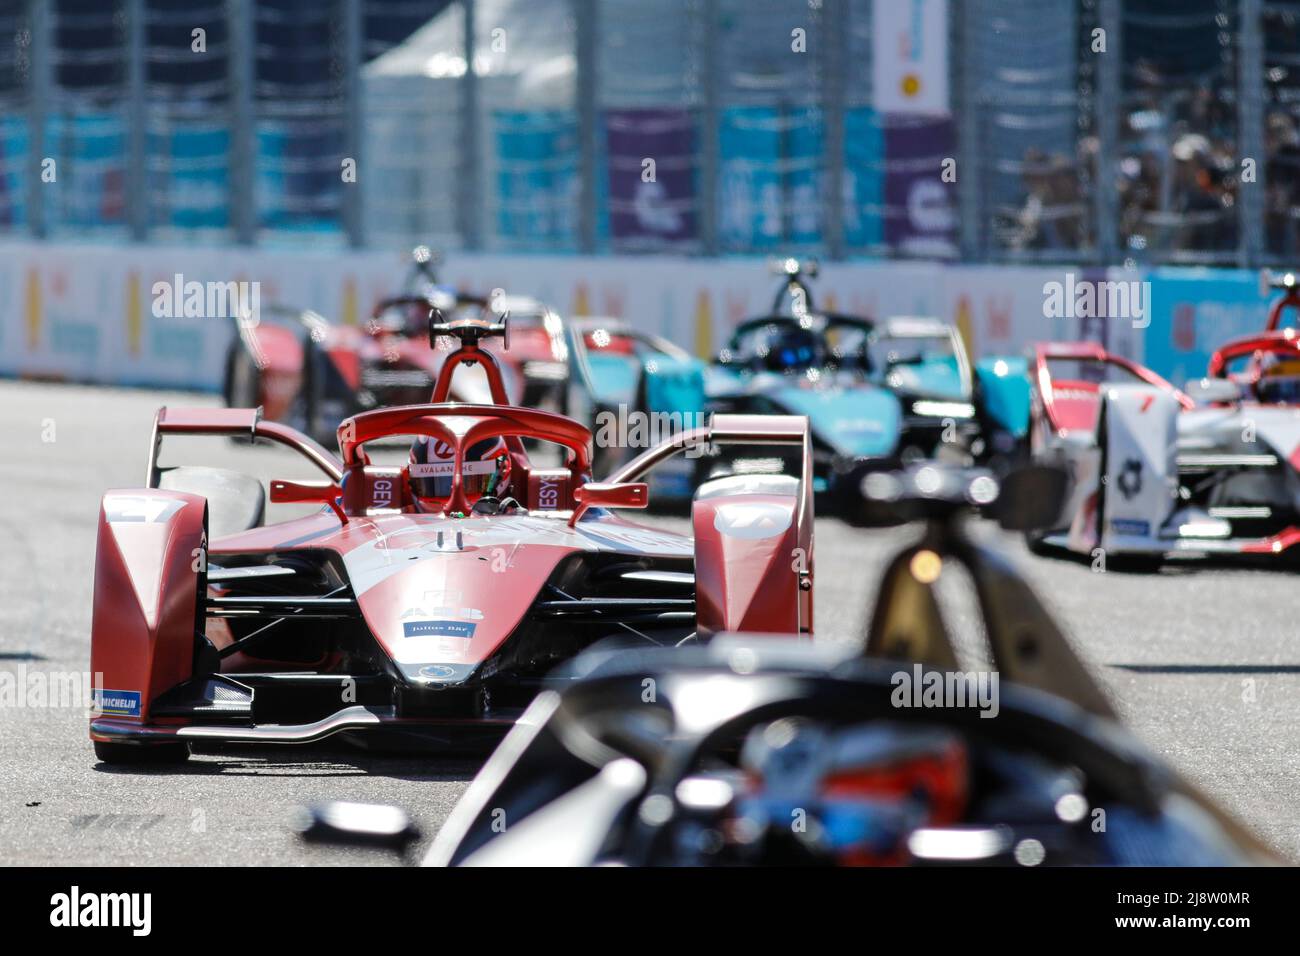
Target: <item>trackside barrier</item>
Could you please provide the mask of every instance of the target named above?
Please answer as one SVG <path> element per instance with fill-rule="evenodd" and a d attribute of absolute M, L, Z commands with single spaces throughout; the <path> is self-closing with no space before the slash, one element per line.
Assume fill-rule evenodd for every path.
<path fill-rule="evenodd" d="M 0 375 L 108 384 L 219 390 L 239 304 L 262 306 L 278 303 L 313 309 L 332 321 L 356 324 L 379 298 L 397 291 L 407 270 L 406 251 L 318 252 L 163 246 L 115 246 L 0 241 Z M 1210 353 L 1222 340 L 1264 328 L 1268 308 L 1255 272 L 1165 268 L 1148 271 L 1086 270 L 1068 266 L 963 266 L 910 262 L 855 261 L 826 263 L 816 284 L 819 306 L 874 316 L 929 314 L 956 324 L 976 355 L 1018 354 L 1035 341 L 1100 340 L 1109 350 L 1146 364 L 1178 385 L 1203 372 Z M 770 291 L 764 260 L 655 257 L 451 255 L 440 271 L 441 281 L 467 290 L 501 289 L 539 297 L 567 315 L 618 315 L 704 355 L 717 351 L 736 322 L 767 310 Z M 1051 307 L 1045 290 L 1052 282 L 1071 288 L 1070 281 L 1122 281 L 1146 286 L 1142 317 L 1095 317 Z"/>

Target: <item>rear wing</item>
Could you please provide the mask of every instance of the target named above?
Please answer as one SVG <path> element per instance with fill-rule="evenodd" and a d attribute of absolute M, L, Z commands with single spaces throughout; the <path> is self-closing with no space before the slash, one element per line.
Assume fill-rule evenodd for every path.
<path fill-rule="evenodd" d="M 342 462 L 313 439 L 283 424 L 262 420 L 262 408 L 217 408 L 187 407 L 171 408 L 164 406 L 156 414 L 151 438 L 145 487 L 157 488 L 161 472 L 157 462 L 163 436 L 169 434 L 245 437 L 251 442 L 259 438 L 282 444 L 306 458 L 336 484 L 342 479 Z"/>
<path fill-rule="evenodd" d="M 1049 418 L 1054 420 L 1052 412 L 1052 377 L 1049 365 L 1050 361 L 1084 361 L 1112 365 L 1125 371 L 1144 383 L 1170 393 L 1186 409 L 1194 408 L 1195 403 L 1189 396 L 1155 372 L 1120 355 L 1110 352 L 1097 342 L 1049 342 L 1036 344 L 1033 348 L 1033 368 L 1031 377 Z"/>

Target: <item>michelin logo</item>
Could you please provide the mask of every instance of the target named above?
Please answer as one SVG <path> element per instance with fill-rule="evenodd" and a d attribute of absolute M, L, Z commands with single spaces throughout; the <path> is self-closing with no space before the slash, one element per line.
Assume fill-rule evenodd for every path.
<path fill-rule="evenodd" d="M 137 691 L 108 690 L 96 688 L 93 695 L 93 709 L 95 713 L 106 715 L 139 717 L 141 712 L 141 694 Z"/>

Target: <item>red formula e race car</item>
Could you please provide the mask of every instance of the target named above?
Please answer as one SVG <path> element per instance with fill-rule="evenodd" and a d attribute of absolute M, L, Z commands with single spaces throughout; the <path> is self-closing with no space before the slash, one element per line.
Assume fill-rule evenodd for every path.
<path fill-rule="evenodd" d="M 365 411 L 340 424 L 338 457 L 287 425 L 265 420 L 257 409 L 160 409 L 145 486 L 105 494 L 98 532 L 91 662 L 101 681 L 89 730 L 99 759 L 115 762 L 185 759 L 193 741 L 307 743 L 336 733 L 455 746 L 509 727 L 559 663 L 596 642 L 645 646 L 693 644 L 725 629 L 811 635 L 813 521 L 808 426 L 800 416 L 721 416 L 646 451 L 600 483 L 590 473 L 592 436 L 585 426 L 552 412 L 508 406 L 499 363 L 480 341 L 504 334 L 504 324 L 462 319 L 430 327 L 428 335 L 459 341 L 443 365 L 430 403 Z M 645 476 L 658 462 L 705 443 L 782 445 L 803 453 L 800 474 L 721 478 L 699 488 L 693 504 L 693 536 L 624 521 L 609 509 L 646 506 Z M 319 481 L 270 481 L 270 501 L 320 504 L 310 515 L 264 526 L 262 483 L 222 469 L 159 466 L 159 444 L 173 435 L 240 435 L 288 446 L 321 472 Z M 475 364 L 486 372 L 495 404 L 448 403 L 454 373 Z M 400 435 L 412 444 L 408 463 L 377 465 L 366 447 Z"/>
<path fill-rule="evenodd" d="M 229 407 L 262 407 L 264 418 L 289 424 L 320 442 L 332 442 L 334 430 L 344 418 L 365 410 L 426 401 L 448 352 L 429 349 L 425 338 L 431 312 L 450 318 L 505 311 L 510 317 L 512 340 L 510 352 L 501 354 L 503 379 L 511 399 L 529 407 L 560 407 L 569 372 L 561 317 L 544 304 L 523 296 L 503 296 L 492 300 L 476 295 L 435 292 L 431 296 L 405 295 L 381 300 L 364 326 L 333 324 L 315 312 L 279 307 L 265 308 L 257 321 L 239 320 L 225 363 L 223 393 Z M 481 403 L 491 401 L 487 381 L 482 375 L 464 375 L 456 382 L 454 394 L 461 401 Z"/>
<path fill-rule="evenodd" d="M 417 248 L 407 292 L 381 300 L 365 323 L 355 326 L 332 323 L 315 312 L 278 306 L 267 307 L 257 316 L 239 317 L 225 360 L 223 391 L 228 407 L 262 407 L 265 419 L 286 423 L 321 442 L 332 443 L 334 431 L 344 418 L 371 409 L 426 401 L 448 351 L 428 348 L 426 338 L 431 315 L 438 314 L 445 320 L 474 316 L 510 315 L 511 349 L 499 353 L 507 395 L 517 404 L 560 410 L 568 377 L 567 349 L 562 320 L 554 310 L 533 298 L 509 295 L 479 296 L 456 291 L 436 283 L 430 251 Z M 459 401 L 480 403 L 492 401 L 488 381 L 481 373 L 458 377 L 453 394 Z"/>

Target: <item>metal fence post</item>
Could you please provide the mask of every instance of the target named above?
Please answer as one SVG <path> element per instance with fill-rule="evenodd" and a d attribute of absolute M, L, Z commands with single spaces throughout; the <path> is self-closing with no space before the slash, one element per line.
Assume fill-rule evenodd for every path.
<path fill-rule="evenodd" d="M 459 188 L 456 201 L 456 216 L 462 247 L 471 251 L 482 248 L 482 175 L 480 153 L 480 88 L 479 79 L 474 63 L 476 56 L 476 0 L 461 0 L 463 13 L 463 27 L 462 42 L 466 68 L 462 78 L 459 120 L 460 144 Z"/>
<path fill-rule="evenodd" d="M 147 164 L 147 143 L 146 60 L 145 53 L 146 17 L 145 0 L 126 0 L 125 21 L 127 36 L 127 92 L 128 138 L 126 181 L 126 203 L 129 234 L 133 241 L 140 242 L 147 238 L 149 226 L 149 208 Z"/>
<path fill-rule="evenodd" d="M 1098 22 L 1105 35 L 1105 52 L 1098 54 L 1096 112 L 1098 151 L 1093 195 L 1098 261 L 1102 264 L 1116 264 L 1119 254 L 1117 187 L 1120 143 L 1119 138 L 1120 116 L 1123 106 L 1122 83 L 1122 21 L 1121 0 L 1098 0 Z"/>
<path fill-rule="evenodd" d="M 28 148 L 27 219 L 32 238 L 45 239 L 48 233 L 44 188 L 46 184 L 42 178 L 44 161 L 47 157 L 46 123 L 49 113 L 53 71 L 51 52 L 51 36 L 47 0 L 30 0 L 28 7 L 28 19 L 30 35 L 29 61 L 28 120 Z"/>
<path fill-rule="evenodd" d="M 1241 184 L 1240 199 L 1236 209 L 1238 236 L 1238 265 L 1245 267 L 1258 267 L 1266 252 L 1263 236 L 1265 231 L 1266 164 L 1264 126 L 1264 84 L 1262 10 L 1261 0 L 1239 0 L 1238 123 L 1239 159 L 1253 159 L 1255 182 Z"/>
<path fill-rule="evenodd" d="M 349 245 L 355 249 L 365 245 L 363 195 L 359 180 L 373 171 L 362 167 L 363 135 L 362 125 L 363 119 L 361 76 L 364 23 L 362 0 L 342 0 L 342 72 L 344 120 L 344 157 L 353 161 L 355 176 L 352 181 L 342 180 L 342 223 Z"/>
<path fill-rule="evenodd" d="M 701 40 L 702 81 L 701 142 L 700 146 L 697 205 L 701 253 L 707 256 L 717 256 L 720 247 L 718 225 L 717 193 L 720 147 L 719 133 L 720 111 L 719 39 L 719 0 L 702 0 L 701 9 L 703 20 L 702 28 L 699 32 Z"/>
<path fill-rule="evenodd" d="M 955 9 L 949 6 L 950 14 L 953 18 L 950 30 L 951 48 L 956 62 L 952 65 L 950 74 L 960 78 L 952 93 L 952 106 L 958 118 L 956 136 L 960 251 L 963 260 L 969 262 L 981 261 L 987 256 L 983 184 L 981 180 L 980 148 L 981 112 L 984 102 L 971 48 L 976 32 L 977 19 L 981 12 L 973 0 L 968 1 Z"/>
<path fill-rule="evenodd" d="M 257 225 L 255 190 L 255 155 L 257 146 L 254 109 L 254 88 L 256 72 L 256 49 L 253 19 L 253 0 L 226 0 L 228 47 L 227 53 L 230 82 L 230 118 L 229 159 L 230 219 L 235 241 L 248 246 L 255 242 Z"/>
<path fill-rule="evenodd" d="M 598 4 L 593 0 L 574 0 L 573 6 L 577 28 L 576 43 L 577 76 L 576 105 L 579 136 L 579 177 L 580 191 L 579 242 L 581 251 L 589 254 L 597 249 L 597 216 L 598 137 L 597 132 L 598 112 L 596 103 L 597 69 Z"/>
<path fill-rule="evenodd" d="M 830 3 L 822 6 L 821 34 L 826 45 L 821 74 L 824 167 L 825 173 L 825 195 L 823 199 L 823 235 L 828 256 L 832 259 L 842 259 L 844 255 L 844 217 L 843 208 L 845 153 L 845 79 L 850 15 L 847 3 Z"/>

